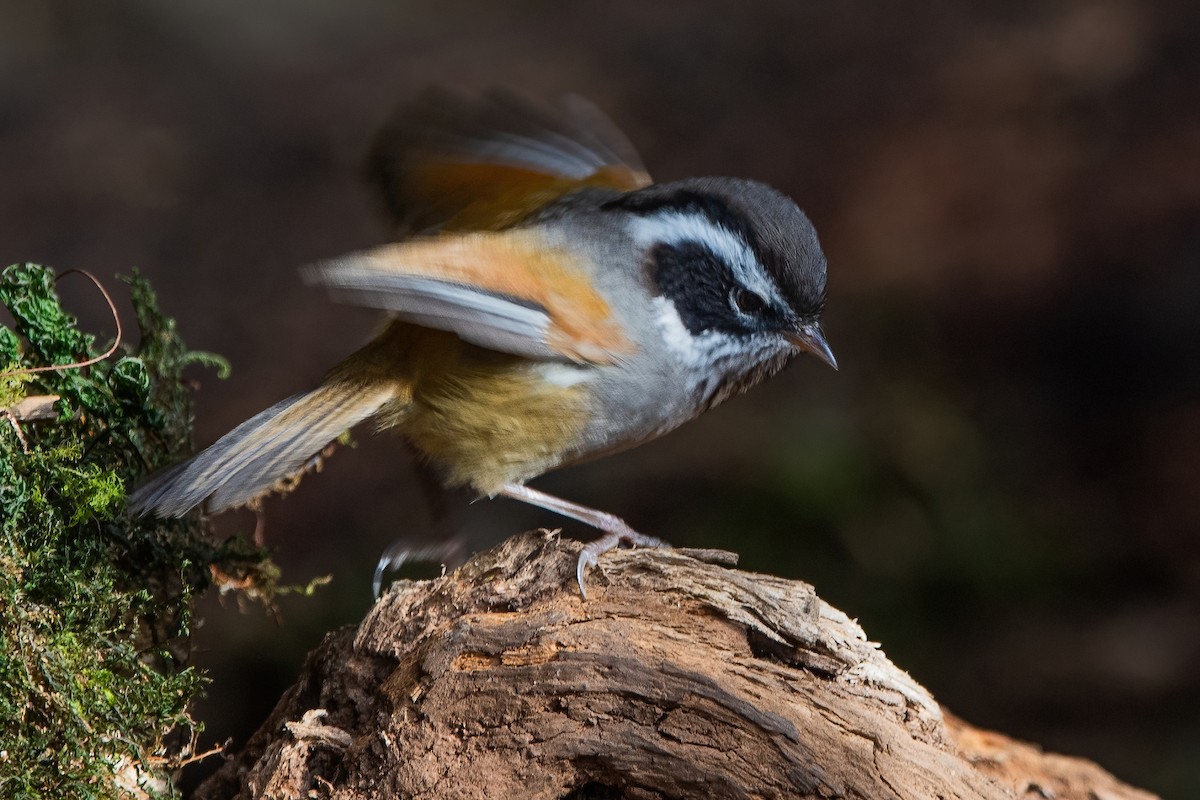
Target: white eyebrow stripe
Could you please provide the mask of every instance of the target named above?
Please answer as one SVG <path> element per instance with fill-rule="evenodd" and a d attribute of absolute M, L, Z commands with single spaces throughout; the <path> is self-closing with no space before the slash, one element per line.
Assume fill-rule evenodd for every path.
<path fill-rule="evenodd" d="M 759 294 L 772 306 L 786 306 L 786 302 L 775 283 L 743 238 L 727 228 L 715 223 L 703 214 L 679 211 L 661 211 L 653 214 L 633 216 L 629 230 L 636 243 L 645 248 L 660 244 L 676 246 L 689 242 L 696 242 L 707 248 L 729 266 L 736 281 L 744 287 Z"/>

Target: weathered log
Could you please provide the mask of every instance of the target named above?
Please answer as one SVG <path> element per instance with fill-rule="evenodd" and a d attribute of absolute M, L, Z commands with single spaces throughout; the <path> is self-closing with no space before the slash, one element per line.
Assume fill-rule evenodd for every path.
<path fill-rule="evenodd" d="M 334 632 L 312 653 L 301 677 L 246 746 L 195 793 L 200 800 L 235 798 L 758 798 L 1039 798 L 1105 800 L 1152 797 L 1123 784 L 1091 762 L 1053 755 L 950 718 L 923 688 L 890 662 L 854 621 L 819 599 L 808 584 L 738 571 L 694 558 L 686 550 L 621 551 L 605 556 L 591 577 L 589 601 L 582 601 L 572 579 L 578 545 L 548 533 L 519 535 L 439 579 L 393 585 L 358 628 Z"/>

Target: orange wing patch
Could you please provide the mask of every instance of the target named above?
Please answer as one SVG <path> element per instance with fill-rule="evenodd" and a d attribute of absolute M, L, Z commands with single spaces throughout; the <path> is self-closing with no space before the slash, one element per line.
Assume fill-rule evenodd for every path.
<path fill-rule="evenodd" d="M 435 226 L 448 231 L 493 231 L 512 226 L 530 214 L 571 192 L 587 187 L 608 188 L 625 192 L 647 186 L 651 181 L 645 172 L 623 164 L 605 166 L 581 180 L 510 165 L 485 162 L 468 163 L 451 161 L 433 160 L 413 164 L 405 175 L 404 198 L 409 207 L 422 210 L 408 222 L 414 230 L 425 230 Z"/>
<path fill-rule="evenodd" d="M 428 91 L 412 102 L 399 106 L 377 136 L 368 157 L 367 172 L 403 232 L 428 233 L 435 231 L 499 230 L 571 192 L 586 187 L 602 187 L 625 192 L 651 184 L 632 145 L 601 111 L 580 97 L 567 97 L 556 103 L 538 103 L 512 92 L 497 89 L 475 97 L 437 89 Z"/>
<path fill-rule="evenodd" d="M 547 336 L 548 347 L 572 360 L 612 364 L 619 356 L 632 354 L 636 349 L 612 314 L 609 304 L 592 286 L 577 256 L 562 248 L 549 247 L 538 234 L 524 229 L 497 233 L 447 234 L 384 246 L 363 255 L 376 269 L 431 278 L 477 288 L 491 293 L 535 304 L 545 309 L 551 321 Z"/>

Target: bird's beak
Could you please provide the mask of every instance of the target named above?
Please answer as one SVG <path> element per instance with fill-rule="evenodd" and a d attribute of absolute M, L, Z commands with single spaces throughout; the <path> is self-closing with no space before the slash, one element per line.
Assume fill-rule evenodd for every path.
<path fill-rule="evenodd" d="M 800 326 L 794 331 L 787 334 L 787 338 L 799 349 L 815 356 L 834 369 L 838 369 L 837 361 L 824 336 L 823 332 L 816 322 Z"/>

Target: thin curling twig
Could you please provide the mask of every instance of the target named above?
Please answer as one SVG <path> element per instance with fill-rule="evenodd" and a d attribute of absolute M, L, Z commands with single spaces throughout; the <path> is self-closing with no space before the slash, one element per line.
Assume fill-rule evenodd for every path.
<path fill-rule="evenodd" d="M 51 365 L 39 367 L 25 368 L 0 373 L 0 378 L 26 374 L 73 369 L 80 369 L 102 361 L 113 355 L 120 345 L 123 335 L 121 320 L 115 304 L 111 297 L 101 282 L 90 272 L 80 269 L 70 269 L 55 277 L 55 283 L 64 276 L 74 273 L 82 274 L 90 280 L 98 289 L 108 305 L 116 327 L 116 335 L 112 346 L 102 354 L 86 360 L 63 365 Z"/>

